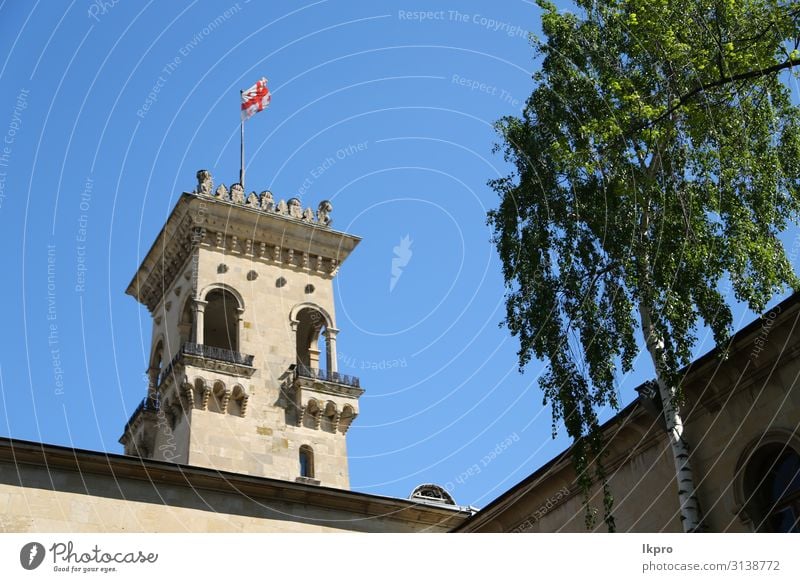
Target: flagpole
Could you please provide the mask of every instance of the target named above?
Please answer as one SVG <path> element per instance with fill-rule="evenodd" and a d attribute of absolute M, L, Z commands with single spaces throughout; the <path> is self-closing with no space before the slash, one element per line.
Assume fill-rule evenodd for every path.
<path fill-rule="evenodd" d="M 240 128 L 241 132 L 240 153 L 240 165 L 239 182 L 244 190 L 245 167 L 244 162 L 244 116 L 240 114 Z M 243 98 L 244 91 L 240 91 L 240 102 Z"/>

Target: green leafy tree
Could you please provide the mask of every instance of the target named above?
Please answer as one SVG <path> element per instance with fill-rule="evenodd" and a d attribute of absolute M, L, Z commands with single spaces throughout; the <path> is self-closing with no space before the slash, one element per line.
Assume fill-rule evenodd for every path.
<path fill-rule="evenodd" d="M 613 531 L 612 501 L 602 468 L 602 446 L 597 411 L 606 404 L 617 408 L 616 373 L 630 371 L 637 349 L 639 329 L 654 366 L 675 465 L 682 522 L 686 532 L 701 529 L 701 516 L 681 414 L 680 370 L 689 363 L 698 328 L 710 327 L 718 345 L 724 346 L 731 331 L 732 315 L 723 288 L 729 284 L 736 298 L 758 313 L 776 293 L 800 285 L 777 235 L 798 218 L 800 207 L 800 113 L 785 82 L 800 64 L 800 3 L 774 0 L 577 0 L 576 12 L 560 11 L 548 0 L 536 0 L 542 10 L 543 37 L 532 41 L 542 63 L 522 117 L 506 117 L 497 122 L 505 155 L 516 171 L 490 183 L 502 198 L 499 207 L 488 214 L 507 287 L 507 326 L 518 339 L 521 370 L 534 357 L 549 363 L 540 384 L 553 411 L 554 429 L 562 420 L 573 443 L 573 459 L 587 502 L 587 527 L 594 523 L 588 504 L 589 489 L 595 479 L 604 484 L 606 522 Z"/>

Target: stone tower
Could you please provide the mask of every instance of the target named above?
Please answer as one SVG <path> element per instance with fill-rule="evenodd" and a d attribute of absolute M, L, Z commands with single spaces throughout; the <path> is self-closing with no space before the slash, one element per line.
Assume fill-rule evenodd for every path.
<path fill-rule="evenodd" d="M 363 392 L 357 378 L 339 374 L 337 368 L 333 280 L 340 266 L 361 239 L 331 228 L 331 202 L 321 201 L 317 211 L 302 208 L 299 198 L 276 202 L 268 191 L 246 195 L 240 184 L 214 189 L 209 172 L 199 171 L 196 192 L 183 193 L 126 291 L 147 307 L 153 319 L 148 393 L 128 422 L 121 438 L 126 454 L 234 472 L 348 488 L 349 481 L 345 434 L 358 413 L 358 399 Z"/>

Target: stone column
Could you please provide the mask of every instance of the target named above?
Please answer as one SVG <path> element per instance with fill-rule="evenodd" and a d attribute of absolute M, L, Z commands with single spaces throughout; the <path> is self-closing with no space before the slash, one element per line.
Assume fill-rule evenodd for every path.
<path fill-rule="evenodd" d="M 242 353 L 242 347 L 241 343 L 243 326 L 243 317 L 244 309 L 240 307 L 237 310 L 236 337 L 235 338 L 236 343 L 236 347 L 234 351 Z"/>
<path fill-rule="evenodd" d="M 204 312 L 207 302 L 199 300 L 194 300 L 194 309 L 195 331 L 193 340 L 195 344 L 202 345 L 204 341 Z"/>
<path fill-rule="evenodd" d="M 326 352 L 328 371 L 331 372 L 338 372 L 338 366 L 336 344 L 336 338 L 339 332 L 339 329 L 330 328 L 326 328 L 325 332 L 324 332 L 326 340 Z"/>

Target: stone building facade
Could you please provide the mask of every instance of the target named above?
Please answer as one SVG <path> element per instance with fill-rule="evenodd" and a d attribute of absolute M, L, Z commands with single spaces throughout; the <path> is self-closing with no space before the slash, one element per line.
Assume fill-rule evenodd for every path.
<path fill-rule="evenodd" d="M 471 515 L 467 509 L 427 499 L 400 499 L 360 493 L 310 484 L 227 472 L 135 457 L 94 452 L 0 438 L 0 532 L 109 532 L 113 533 L 160 532 L 180 533 L 221 532 L 319 533 L 328 532 L 447 532 Z"/>
<path fill-rule="evenodd" d="M 685 372 L 685 431 L 704 519 L 703 530 L 711 532 L 765 532 L 800 531 L 800 325 L 800 294 L 795 294 L 737 333 L 730 341 L 729 358 L 721 359 L 717 349 L 696 360 Z M 640 397 L 603 426 L 608 453 L 604 461 L 615 500 L 613 513 L 618 531 L 647 532 L 682 532 L 673 461 L 657 402 L 653 401 L 647 383 L 638 389 Z M 454 529 L 461 532 L 587 532 L 582 493 L 578 490 L 569 451 L 565 451 Z M 596 531 L 606 531 L 602 518 L 602 496 L 596 487 L 591 502 L 598 517 Z"/>

